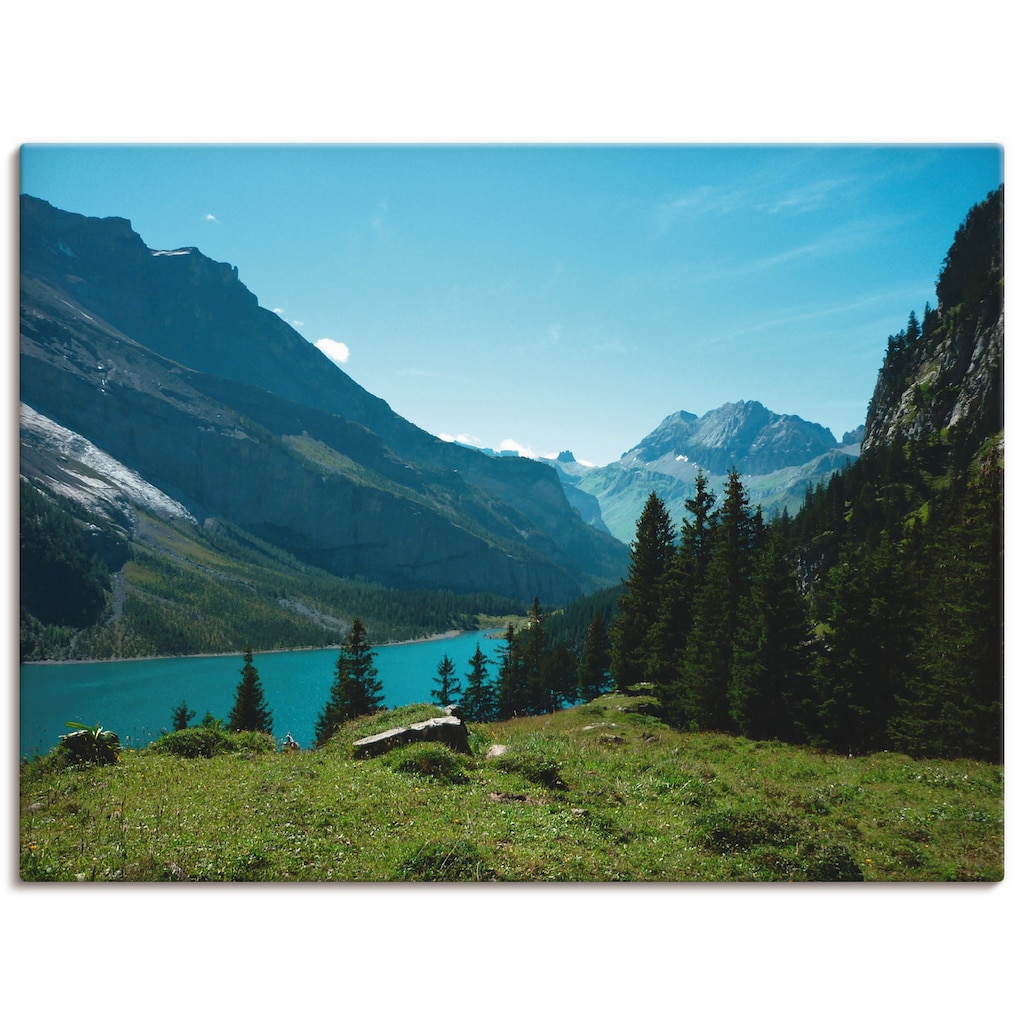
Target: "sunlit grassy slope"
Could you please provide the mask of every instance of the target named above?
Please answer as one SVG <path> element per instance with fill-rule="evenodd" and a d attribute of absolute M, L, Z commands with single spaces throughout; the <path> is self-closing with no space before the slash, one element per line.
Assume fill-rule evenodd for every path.
<path fill-rule="evenodd" d="M 232 753 L 195 761 L 149 752 L 126 752 L 115 766 L 55 770 L 43 759 L 22 768 L 20 858 L 24 880 L 453 881 L 819 881 L 1000 880 L 1003 873 L 1003 772 L 1001 766 L 971 761 L 918 760 L 890 753 L 851 758 L 723 735 L 675 733 L 649 714 L 648 698 L 613 695 L 548 716 L 470 727 L 471 755 L 460 755 L 435 744 L 412 745 L 370 761 L 352 759 L 352 739 L 439 713 L 432 706 L 413 706 L 352 723 L 325 749 L 295 754 Z M 486 756 L 495 743 L 508 748 L 500 757 Z"/>

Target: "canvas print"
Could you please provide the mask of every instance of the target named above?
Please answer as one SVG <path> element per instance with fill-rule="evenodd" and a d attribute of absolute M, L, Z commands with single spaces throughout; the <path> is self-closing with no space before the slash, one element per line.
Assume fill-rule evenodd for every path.
<path fill-rule="evenodd" d="M 997 881 L 1003 877 L 1003 151 L 995 145 L 929 146 L 26 145 L 20 152 L 20 880 L 31 882 L 835 882 Z"/>

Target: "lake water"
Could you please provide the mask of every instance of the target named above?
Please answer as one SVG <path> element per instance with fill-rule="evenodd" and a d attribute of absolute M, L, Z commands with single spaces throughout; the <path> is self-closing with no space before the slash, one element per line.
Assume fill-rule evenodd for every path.
<path fill-rule="evenodd" d="M 69 721 L 102 726 L 118 734 L 123 746 L 143 747 L 171 727 L 172 709 L 184 699 L 196 715 L 191 724 L 195 726 L 207 711 L 226 720 L 232 707 L 243 664 L 242 655 L 229 655 L 113 662 L 48 665 L 26 664 L 20 670 L 20 755 L 44 754 L 58 742 Z M 287 731 L 304 747 L 312 746 L 316 720 L 329 698 L 338 651 L 334 649 L 254 654 L 254 661 L 272 716 L 275 737 L 282 739 Z M 484 632 L 466 632 L 456 637 L 375 648 L 375 664 L 388 708 L 430 700 L 439 661 L 446 655 L 455 663 L 463 687 L 476 646 L 496 662 L 496 652 L 504 646 L 501 636 L 488 637 Z M 496 663 L 489 668 L 492 680 L 497 676 Z"/>

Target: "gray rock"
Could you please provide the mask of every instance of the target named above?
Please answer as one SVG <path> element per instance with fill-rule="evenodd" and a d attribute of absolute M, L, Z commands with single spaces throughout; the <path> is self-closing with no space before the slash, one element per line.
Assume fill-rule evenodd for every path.
<path fill-rule="evenodd" d="M 393 748 L 415 742 L 439 742 L 444 743 L 458 752 L 469 753 L 468 731 L 463 721 L 452 715 L 417 722 L 407 727 L 398 727 L 355 741 L 353 745 L 355 757 L 360 759 L 380 755 Z"/>

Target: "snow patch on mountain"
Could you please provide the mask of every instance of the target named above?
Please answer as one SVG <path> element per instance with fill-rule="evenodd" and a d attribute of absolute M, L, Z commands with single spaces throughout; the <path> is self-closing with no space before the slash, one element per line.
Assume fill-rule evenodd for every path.
<path fill-rule="evenodd" d="M 164 518 L 197 521 L 186 508 L 82 436 L 64 427 L 22 402 L 20 408 L 20 432 L 37 448 L 50 451 L 65 458 L 61 468 L 74 482 L 49 481 L 52 488 L 76 500 L 98 508 L 106 504 L 117 503 L 120 498 Z"/>

